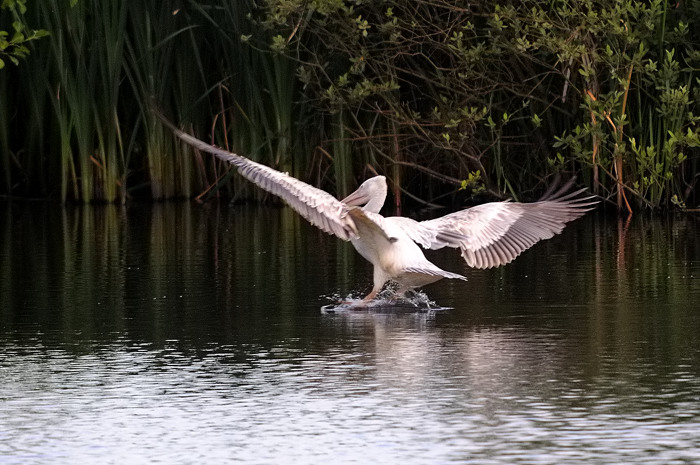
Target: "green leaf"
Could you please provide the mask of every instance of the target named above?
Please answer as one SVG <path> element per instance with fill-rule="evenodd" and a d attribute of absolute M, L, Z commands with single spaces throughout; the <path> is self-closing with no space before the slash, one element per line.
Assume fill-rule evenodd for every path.
<path fill-rule="evenodd" d="M 538 114 L 534 114 L 532 118 L 532 120 L 533 124 L 537 127 L 540 127 L 541 125 L 541 119 Z"/>
<path fill-rule="evenodd" d="M 39 30 L 37 30 L 33 31 L 32 38 L 33 39 L 38 39 L 49 36 L 50 35 L 49 31 L 41 29 Z"/>
<path fill-rule="evenodd" d="M 283 36 L 278 34 L 279 35 L 274 36 L 272 42 L 271 46 L 270 46 L 273 51 L 278 52 L 278 53 L 283 51 L 286 47 L 286 40 Z"/>

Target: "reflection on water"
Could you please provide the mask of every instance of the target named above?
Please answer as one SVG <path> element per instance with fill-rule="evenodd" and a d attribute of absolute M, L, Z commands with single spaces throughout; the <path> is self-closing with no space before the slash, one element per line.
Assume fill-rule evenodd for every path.
<path fill-rule="evenodd" d="M 371 268 L 348 246 L 307 226 L 286 209 L 183 204 L 65 209 L 51 205 L 0 205 L 0 464 L 65 463 L 329 463 L 512 463 L 535 464 L 588 463 L 700 463 L 700 309 L 700 242 L 697 217 L 635 218 L 629 225 L 595 214 L 575 223 L 561 236 L 538 246 L 504 269 L 482 271 L 466 270 L 453 250 L 430 255 L 441 267 L 468 275 L 468 283 L 443 281 L 426 288 L 431 298 L 453 310 L 427 313 L 351 313 L 321 315 L 328 295 L 363 294 L 371 285 Z"/>

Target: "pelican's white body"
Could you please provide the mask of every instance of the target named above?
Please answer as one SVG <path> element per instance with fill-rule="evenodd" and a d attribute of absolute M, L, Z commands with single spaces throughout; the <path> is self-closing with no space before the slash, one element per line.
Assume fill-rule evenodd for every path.
<path fill-rule="evenodd" d="M 360 214 L 356 211 L 351 211 L 349 215 L 353 218 L 358 235 L 350 240 L 360 255 L 374 265 L 373 279 L 373 289 L 365 300 L 373 299 L 387 281 L 396 281 L 400 286 L 399 293 L 429 284 L 443 278 L 467 279 L 461 275 L 442 270 L 427 259 L 421 249 L 401 225 L 402 218 L 389 217 L 385 218 L 377 213 L 365 211 Z"/>

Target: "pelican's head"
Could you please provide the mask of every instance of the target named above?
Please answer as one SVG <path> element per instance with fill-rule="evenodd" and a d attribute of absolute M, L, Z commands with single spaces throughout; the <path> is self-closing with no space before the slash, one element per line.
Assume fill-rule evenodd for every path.
<path fill-rule="evenodd" d="M 385 176 L 375 176 L 362 183 L 357 190 L 352 193 L 341 201 L 350 206 L 364 206 L 363 210 L 378 213 L 383 206 L 387 193 L 387 186 Z"/>

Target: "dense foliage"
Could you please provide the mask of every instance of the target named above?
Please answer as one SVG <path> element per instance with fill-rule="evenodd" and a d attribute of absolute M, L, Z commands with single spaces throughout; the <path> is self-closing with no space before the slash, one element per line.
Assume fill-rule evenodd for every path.
<path fill-rule="evenodd" d="M 0 193 L 59 197 L 63 200 L 118 201 L 141 194 L 154 198 L 188 196 L 225 183 L 228 169 L 204 157 L 200 158 L 176 143 L 148 110 L 154 103 L 195 134 L 343 194 L 359 179 L 378 171 L 391 178 L 397 202 L 410 191 L 418 201 L 441 204 L 482 192 L 498 198 L 542 190 L 557 173 L 578 174 L 581 182 L 622 209 L 659 208 L 698 204 L 700 137 L 696 104 L 700 98 L 700 2 L 559 0 L 539 1 L 356 0 L 174 1 L 116 2 L 45 0 L 25 14 L 15 8 L 16 24 L 31 24 L 51 32 L 49 37 L 32 42 L 33 51 L 17 68 L 0 70 L 0 166 L 3 171 Z M 227 184 L 228 194 L 239 194 L 238 184 Z"/>
<path fill-rule="evenodd" d="M 482 181 L 488 190 L 514 194 L 556 171 L 582 172 L 589 187 L 628 209 L 627 198 L 635 205 L 664 206 L 672 199 L 679 203 L 693 195 L 699 174 L 700 141 L 696 103 L 700 98 L 699 72 L 700 8 L 699 2 L 635 1 L 505 1 L 495 2 L 407 1 L 271 0 L 266 23 L 273 29 L 286 28 L 271 44 L 299 60 L 298 74 L 308 98 L 323 112 L 346 110 L 351 133 L 393 160 L 472 181 Z"/>

